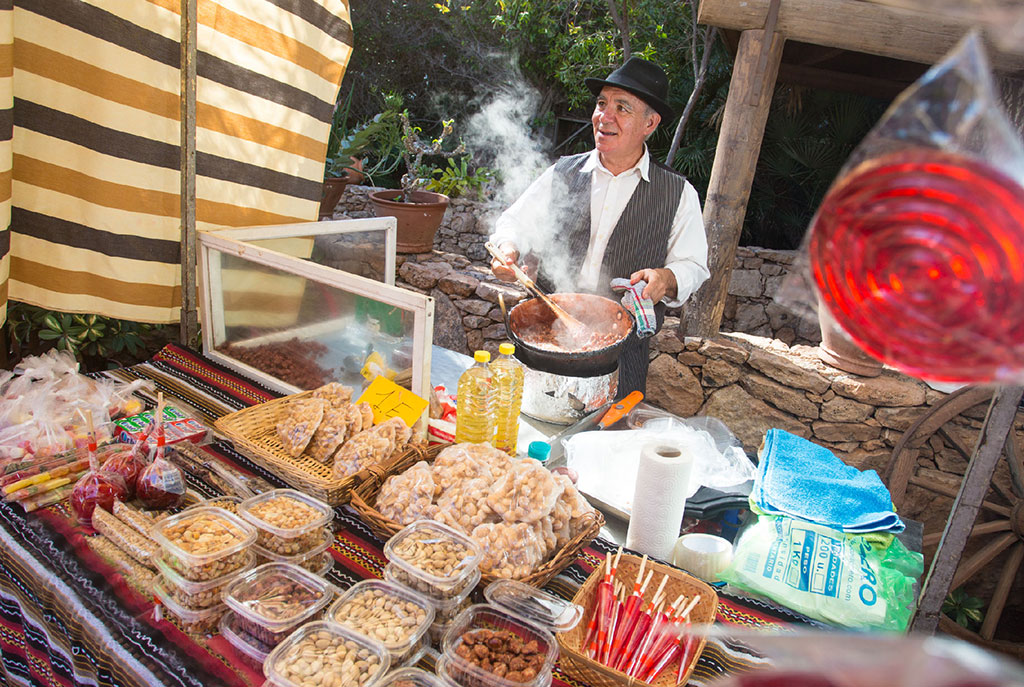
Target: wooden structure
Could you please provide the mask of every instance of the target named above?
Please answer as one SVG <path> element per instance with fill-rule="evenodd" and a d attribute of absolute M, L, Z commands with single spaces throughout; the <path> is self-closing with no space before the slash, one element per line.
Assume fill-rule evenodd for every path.
<path fill-rule="evenodd" d="M 735 63 L 704 209 L 704 222 L 708 233 L 710 278 L 694 296 L 681 329 L 685 335 L 712 337 L 719 331 L 730 276 L 774 88 L 779 78 L 863 93 L 877 87 L 881 96 L 893 96 L 892 81 L 878 74 L 834 74 L 813 64 L 783 62 L 786 44 L 801 43 L 800 51 L 817 50 L 819 63 L 833 51 L 840 50 L 921 64 L 921 70 L 941 59 L 972 27 L 966 19 L 944 17 L 937 14 L 891 7 L 876 0 L 700 0 L 698 22 L 738 33 Z M 990 52 L 993 68 L 1008 73 L 1024 72 L 1024 56 Z M 895 62 L 882 67 L 896 69 L 902 81 L 917 77 L 903 65 Z"/>

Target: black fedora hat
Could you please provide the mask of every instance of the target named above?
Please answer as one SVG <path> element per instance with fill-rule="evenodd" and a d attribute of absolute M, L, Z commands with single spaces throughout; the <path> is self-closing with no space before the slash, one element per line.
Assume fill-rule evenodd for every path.
<path fill-rule="evenodd" d="M 643 100 L 660 114 L 662 122 L 666 123 L 674 117 L 672 109 L 667 102 L 669 84 L 666 73 L 654 63 L 635 56 L 629 58 L 624 64 L 615 70 L 604 80 L 592 78 L 585 78 L 585 84 L 595 96 L 599 95 L 603 87 L 608 86 L 620 88 L 635 95 Z"/>

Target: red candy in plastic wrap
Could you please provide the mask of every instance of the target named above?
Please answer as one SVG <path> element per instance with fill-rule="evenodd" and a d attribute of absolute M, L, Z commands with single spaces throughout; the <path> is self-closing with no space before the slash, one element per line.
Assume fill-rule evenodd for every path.
<path fill-rule="evenodd" d="M 135 496 L 138 477 L 147 465 L 144 458 L 131 449 L 126 449 L 113 454 L 107 458 L 102 466 L 102 470 L 116 473 L 124 479 L 126 488 L 126 500 L 131 500 Z"/>
<path fill-rule="evenodd" d="M 92 528 L 92 514 L 97 506 L 112 512 L 114 500 L 124 500 L 126 496 L 126 488 L 124 480 L 121 476 L 115 473 L 102 470 L 89 470 L 74 486 L 71 496 L 71 505 L 80 523 L 88 528 Z"/>
<path fill-rule="evenodd" d="M 908 374 L 941 381 L 1000 382 L 1020 378 L 1024 344 L 1024 188 L 1008 176 L 975 159 L 933 149 L 912 148 L 870 159 L 851 170 L 827 195 L 815 219 L 808 247 L 814 281 L 830 313 L 865 351 Z"/>
<path fill-rule="evenodd" d="M 163 446 L 158 446 L 155 460 L 144 468 L 137 478 L 136 493 L 138 499 L 145 507 L 159 509 L 170 508 L 180 504 L 184 497 L 186 486 L 181 470 L 163 457 Z"/>

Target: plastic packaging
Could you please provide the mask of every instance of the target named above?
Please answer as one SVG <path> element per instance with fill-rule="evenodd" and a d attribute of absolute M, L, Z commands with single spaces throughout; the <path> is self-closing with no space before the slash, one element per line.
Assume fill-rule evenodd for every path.
<path fill-rule="evenodd" d="M 377 496 L 376 507 L 385 518 L 404 525 L 423 519 L 433 518 L 438 509 L 433 503 L 435 484 L 432 470 L 429 464 L 424 461 L 420 461 L 401 474 L 389 477 L 382 486 Z"/>
<path fill-rule="evenodd" d="M 479 350 L 474 353 L 474 364 L 460 375 L 457 396 L 456 443 L 478 443 L 491 442 L 494 436 L 495 424 L 495 389 L 488 363 L 490 359 L 490 352 Z"/>
<path fill-rule="evenodd" d="M 793 270 L 777 296 L 785 305 L 802 314 L 814 314 L 820 304 L 857 346 L 872 356 L 909 375 L 931 380 L 961 383 L 1021 383 L 1024 377 L 1024 271 L 1020 257 L 1024 247 L 1024 150 L 1019 133 L 1003 111 L 979 35 L 972 33 L 898 98 L 850 156 L 821 205 L 804 240 L 800 269 Z"/>
<path fill-rule="evenodd" d="M 472 539 L 480 545 L 482 553 L 480 564 L 481 571 L 496 577 L 513 578 L 521 578 L 531 573 L 545 558 L 547 551 L 547 545 L 541 533 L 536 528 L 525 522 L 509 523 L 502 522 L 481 524 L 471 532 Z"/>
<path fill-rule="evenodd" d="M 390 657 L 383 645 L 343 626 L 332 622 L 316 621 L 303 626 L 273 650 L 264 663 L 264 672 L 269 682 L 277 687 L 298 687 L 333 684 L 348 687 L 371 687 L 379 682 L 386 674 L 390 665 Z M 322 658 L 317 670 L 310 675 L 310 665 L 305 655 L 308 651 Z"/>
<path fill-rule="evenodd" d="M 185 480 L 181 470 L 164 457 L 163 435 L 157 438 L 157 444 L 152 453 L 152 462 L 144 468 L 138 476 L 136 484 L 136 493 L 139 501 L 148 508 L 155 508 L 162 509 L 171 508 L 181 504 L 186 490 Z"/>
<path fill-rule="evenodd" d="M 186 579 L 193 581 L 203 581 L 217 578 L 242 567 L 246 562 L 250 545 L 256 540 L 256 531 L 252 526 L 229 512 L 219 508 L 196 507 L 157 522 L 150 535 L 161 545 L 163 559 Z"/>
<path fill-rule="evenodd" d="M 138 477 L 147 465 L 146 461 L 135 448 L 125 445 L 124 449 L 116 452 L 105 459 L 101 469 L 119 474 L 124 480 L 127 491 L 126 500 L 132 500 L 135 496 Z"/>
<path fill-rule="evenodd" d="M 380 684 L 380 687 L 444 687 L 442 683 L 437 676 L 426 672 L 420 669 L 408 667 L 397 670 L 391 671 Z"/>
<path fill-rule="evenodd" d="M 126 498 L 127 490 L 122 477 L 118 474 L 101 470 L 89 470 L 74 486 L 71 496 L 71 505 L 79 521 L 84 527 L 91 528 L 93 512 L 98 507 L 108 511 L 112 509 L 114 501 Z"/>
<path fill-rule="evenodd" d="M 481 444 L 453 444 L 440 451 L 431 466 L 435 484 L 443 491 L 470 479 L 482 478 L 492 482 L 502 476 L 512 464 L 511 457 L 487 443 Z"/>
<path fill-rule="evenodd" d="M 228 585 L 235 580 L 238 575 L 245 572 L 254 567 L 255 563 L 255 554 L 248 553 L 244 563 L 240 568 L 215 579 L 198 582 L 191 581 L 183 577 L 167 563 L 158 557 L 154 559 L 155 565 L 161 575 L 162 585 L 166 593 L 183 607 L 194 610 L 212 607 L 222 603 L 223 592 Z"/>
<path fill-rule="evenodd" d="M 159 550 L 157 544 L 131 527 L 103 508 L 93 510 L 91 521 L 93 528 L 102 535 L 106 537 L 122 550 L 144 566 L 155 569 L 155 563 Z"/>
<path fill-rule="evenodd" d="M 378 580 L 365 580 L 354 585 L 331 606 L 326 615 L 326 619 L 339 623 L 382 643 L 389 652 L 393 664 L 397 665 L 405 661 L 417 647 L 419 642 L 434 620 L 434 608 L 428 600 L 402 586 Z"/>
<path fill-rule="evenodd" d="M 289 564 L 270 563 L 262 565 L 236 577 L 224 590 L 224 601 L 236 614 L 241 627 L 251 635 L 269 644 L 278 644 L 300 625 L 317 616 L 332 600 L 335 590 L 334 586 L 303 569 Z"/>
<path fill-rule="evenodd" d="M 168 620 L 175 620 L 184 632 L 194 634 L 202 634 L 211 633 L 215 631 L 222 616 L 228 610 L 224 603 L 201 609 L 190 609 L 179 604 L 166 590 L 163 581 L 159 577 L 153 587 L 153 593 L 158 603 L 159 612 L 166 615 Z"/>
<path fill-rule="evenodd" d="M 221 617 L 218 628 L 220 633 L 239 653 L 251 668 L 261 672 L 265 661 L 273 647 L 266 644 L 251 636 L 241 628 L 233 611 L 228 611 Z"/>
<path fill-rule="evenodd" d="M 436 520 L 466 533 L 472 532 L 474 528 L 489 519 L 494 520 L 499 519 L 488 504 L 486 498 L 491 488 L 491 483 L 483 478 L 466 480 L 445 490 L 437 501 Z"/>
<path fill-rule="evenodd" d="M 525 367 L 514 357 L 515 347 L 510 343 L 501 343 L 499 347 L 499 357 L 489 365 L 496 390 L 495 407 L 495 431 L 493 443 L 494 447 L 513 456 L 517 454 L 520 408 L 521 410 L 525 372 Z"/>
<path fill-rule="evenodd" d="M 550 512 L 564 488 L 543 464 L 530 459 L 514 462 L 509 471 L 496 482 L 487 500 L 490 507 L 507 522 L 536 522 Z"/>
<path fill-rule="evenodd" d="M 441 523 L 423 520 L 415 522 L 401 530 L 385 543 L 384 555 L 409 581 L 400 578 L 401 583 L 431 597 L 444 600 L 460 595 L 466 588 L 480 562 L 481 552 L 479 545 L 467 536 Z"/>
<path fill-rule="evenodd" d="M 431 639 L 436 642 L 445 632 L 436 630 L 438 625 L 442 625 L 446 628 L 458 614 L 472 603 L 470 596 L 479 583 L 481 576 L 479 569 L 474 570 L 460 589 L 446 596 L 429 596 L 422 589 L 432 589 L 421 580 L 411 575 L 393 563 L 389 563 L 384 570 L 384 580 L 422 594 L 424 598 L 428 598 L 434 609 L 434 621 L 431 627 L 434 634 Z"/>
<path fill-rule="evenodd" d="M 868 535 L 849 535 L 821 526 L 784 517 L 762 517 L 742 533 L 736 545 L 731 565 L 719 573 L 719 578 L 742 589 L 767 596 L 781 604 L 814 618 L 849 627 L 905 631 L 915 604 L 914 586 L 923 571 L 923 556 L 907 550 L 895 537 L 887 547 L 882 547 Z"/>
<path fill-rule="evenodd" d="M 285 555 L 266 549 L 255 543 L 252 548 L 257 557 L 258 564 L 273 562 L 288 563 L 302 567 L 314 573 L 322 575 L 319 571 L 323 568 L 324 563 L 321 557 L 324 553 L 329 560 L 334 561 L 327 550 L 333 542 L 335 535 L 327 528 L 318 528 L 319 540 L 309 549 L 294 555 Z"/>
<path fill-rule="evenodd" d="M 240 503 L 237 514 L 257 528 L 257 544 L 265 550 L 285 556 L 295 556 L 310 550 L 324 539 L 324 526 L 329 524 L 334 516 L 334 511 L 329 505 L 313 497 L 292 489 L 278 489 L 255 496 Z"/>

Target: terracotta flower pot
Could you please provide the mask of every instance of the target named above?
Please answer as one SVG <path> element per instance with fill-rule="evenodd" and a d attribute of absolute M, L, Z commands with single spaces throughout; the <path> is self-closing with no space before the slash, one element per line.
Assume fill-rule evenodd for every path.
<path fill-rule="evenodd" d="M 363 165 L 362 159 L 352 157 L 352 167 L 344 170 L 344 175 L 337 177 L 326 177 L 323 182 L 322 195 L 318 216 L 321 220 L 330 219 L 348 184 L 359 184 L 366 178 L 362 171 Z"/>
<path fill-rule="evenodd" d="M 399 190 L 388 190 L 371 193 L 369 198 L 377 217 L 392 216 L 397 219 L 397 251 L 401 253 L 424 253 L 432 250 L 436 232 L 440 225 L 449 203 L 449 198 L 443 194 L 424 191 L 415 191 L 410 194 L 410 203 L 397 200 L 403 192 Z"/>

